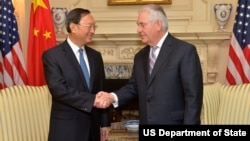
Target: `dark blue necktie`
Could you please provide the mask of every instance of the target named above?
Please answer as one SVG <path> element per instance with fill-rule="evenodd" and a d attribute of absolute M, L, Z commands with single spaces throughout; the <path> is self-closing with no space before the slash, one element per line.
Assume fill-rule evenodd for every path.
<path fill-rule="evenodd" d="M 85 79 L 87 83 L 88 87 L 89 87 L 90 79 L 87 67 L 83 56 L 83 49 L 79 49 L 79 53 L 80 65 L 83 73 L 85 77 Z"/>

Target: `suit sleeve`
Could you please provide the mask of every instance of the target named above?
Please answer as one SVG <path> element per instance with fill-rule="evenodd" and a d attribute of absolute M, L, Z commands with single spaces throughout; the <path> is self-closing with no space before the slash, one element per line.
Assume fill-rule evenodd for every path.
<path fill-rule="evenodd" d="M 202 106 L 203 90 L 203 82 L 201 64 L 198 54 L 196 50 L 196 47 L 192 46 L 185 51 L 185 54 L 183 60 L 181 64 L 181 78 L 183 86 L 185 96 L 185 105 L 184 120 L 184 124 L 199 124 L 200 122 L 200 115 Z"/>
<path fill-rule="evenodd" d="M 83 87 L 80 85 L 83 85 L 82 81 L 75 69 L 75 68 L 70 67 L 72 62 L 70 62 L 66 59 L 63 53 L 57 50 L 51 50 L 53 51 L 45 52 L 42 57 L 45 77 L 48 86 L 52 95 L 53 99 L 59 102 L 81 110 L 89 113 L 92 111 L 94 99 L 95 99 L 95 95 L 89 93 L 84 91 Z"/>
<path fill-rule="evenodd" d="M 110 113 L 110 109 L 108 108 L 102 110 L 101 121 L 101 127 L 109 127 L 111 126 L 110 121 L 110 115 L 109 117 Z M 101 68 L 100 74 L 101 72 L 101 80 L 102 80 L 100 85 L 102 86 L 100 87 L 104 89 L 102 90 L 106 90 L 106 86 L 105 81 L 106 77 L 105 76 L 104 65 L 103 60 L 100 54 L 101 65 L 100 65 L 102 69 Z"/>

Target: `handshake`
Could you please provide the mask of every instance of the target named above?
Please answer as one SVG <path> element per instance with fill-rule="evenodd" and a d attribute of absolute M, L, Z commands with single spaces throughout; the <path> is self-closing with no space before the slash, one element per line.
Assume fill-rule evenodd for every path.
<path fill-rule="evenodd" d="M 115 102 L 115 98 L 113 94 L 108 93 L 108 92 L 101 91 L 97 93 L 95 98 L 94 105 L 95 107 L 104 109 L 105 108 L 109 107 L 111 104 Z"/>

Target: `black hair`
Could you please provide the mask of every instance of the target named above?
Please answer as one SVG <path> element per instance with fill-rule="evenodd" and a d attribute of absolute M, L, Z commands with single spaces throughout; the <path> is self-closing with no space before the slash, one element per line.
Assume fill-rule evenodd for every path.
<path fill-rule="evenodd" d="M 79 24 L 78 23 L 80 22 L 81 18 L 88 14 L 90 14 L 90 11 L 87 9 L 80 8 L 76 8 L 72 10 L 67 14 L 66 22 L 65 23 L 66 29 L 68 33 L 71 33 L 70 24 L 71 23 Z"/>

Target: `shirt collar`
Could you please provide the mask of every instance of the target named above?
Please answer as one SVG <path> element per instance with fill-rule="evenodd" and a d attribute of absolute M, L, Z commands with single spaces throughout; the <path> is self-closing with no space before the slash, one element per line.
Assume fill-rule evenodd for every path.
<path fill-rule="evenodd" d="M 74 53 L 77 53 L 79 51 L 79 47 L 70 40 L 70 38 L 67 38 L 67 41 Z M 84 49 L 82 50 L 85 50 L 84 46 L 80 48 Z"/>
<path fill-rule="evenodd" d="M 157 45 L 160 49 L 164 41 L 168 35 L 168 33 L 167 31 L 157 44 Z"/>

